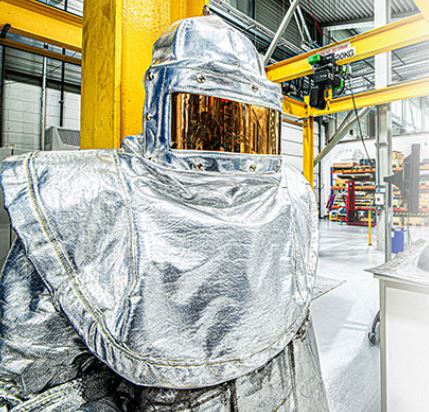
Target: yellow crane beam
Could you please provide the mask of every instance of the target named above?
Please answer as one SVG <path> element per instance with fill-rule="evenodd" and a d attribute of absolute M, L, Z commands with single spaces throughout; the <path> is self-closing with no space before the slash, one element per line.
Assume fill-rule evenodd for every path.
<path fill-rule="evenodd" d="M 304 118 L 308 116 L 308 108 L 307 104 L 299 100 L 287 96 L 283 96 L 283 112 L 289 116 L 296 118 Z"/>
<path fill-rule="evenodd" d="M 355 103 L 357 109 L 370 106 L 375 106 L 396 101 L 419 97 L 429 96 L 429 77 L 427 77 L 422 79 L 395 84 L 387 87 L 360 93 L 354 95 L 354 102 L 353 104 L 353 97 L 350 95 L 334 99 L 328 102 L 326 109 L 320 110 L 313 108 L 308 108 L 308 114 L 315 117 L 323 115 L 347 111 L 354 110 L 354 104 Z"/>
<path fill-rule="evenodd" d="M 80 52 L 82 44 L 82 18 L 77 16 L 46 5 L 35 0 L 0 0 L 0 27 L 10 24 L 10 32 L 28 37 L 75 51 Z"/>
<path fill-rule="evenodd" d="M 346 64 L 373 56 L 382 53 L 415 44 L 429 39 L 429 25 L 423 14 L 419 14 L 399 20 L 395 22 L 346 39 L 342 41 L 296 56 L 269 66 L 266 69 L 268 78 L 275 82 L 282 82 L 291 80 L 312 74 L 313 70 L 308 61 L 309 56 L 328 51 L 334 47 L 344 46 L 347 45 L 349 49 L 354 49 L 354 56 L 338 61 L 337 64 Z M 427 4 L 427 0 L 419 0 L 428 8 Z"/>
<path fill-rule="evenodd" d="M 288 115 L 293 117 L 302 119 L 310 117 L 314 117 L 348 111 L 354 110 L 354 106 L 358 109 L 370 106 L 375 106 L 395 101 L 419 97 L 429 96 L 429 77 L 420 79 L 396 84 L 383 88 L 368 91 L 356 94 L 353 97 L 349 95 L 333 99 L 327 102 L 327 107 L 323 110 L 313 108 L 305 103 L 284 95 L 283 108 L 283 112 Z"/>
<path fill-rule="evenodd" d="M 83 49 L 82 74 L 81 147 L 85 149 L 118 147 L 123 137 L 127 135 L 140 134 L 142 130 L 142 110 L 144 103 L 143 75 L 151 63 L 153 45 L 159 35 L 175 21 L 184 18 L 203 14 L 207 0 L 89 0 L 84 2 Z"/>

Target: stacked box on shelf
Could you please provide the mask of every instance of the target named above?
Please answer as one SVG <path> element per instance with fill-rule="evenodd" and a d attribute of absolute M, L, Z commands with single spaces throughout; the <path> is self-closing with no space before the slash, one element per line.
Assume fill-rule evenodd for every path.
<path fill-rule="evenodd" d="M 339 178 L 336 178 L 333 187 L 331 191 L 331 196 L 328 207 L 330 211 L 330 220 L 335 221 L 339 221 L 341 222 L 346 221 L 347 213 L 346 214 L 347 191 L 347 180 Z"/>
<path fill-rule="evenodd" d="M 331 170 L 331 194 L 328 209 L 331 219 L 343 221 L 351 225 L 368 225 L 368 213 L 371 213 L 373 225 L 376 223 L 375 192 L 375 168 L 369 165 L 351 165 L 346 168 L 342 165 L 334 164 Z M 338 198 L 342 199 L 341 209 L 338 204 Z M 341 216 L 336 211 L 339 207 L 342 212 Z"/>
<path fill-rule="evenodd" d="M 413 225 L 425 226 L 429 226 L 429 159 L 424 159 L 420 165 L 420 183 L 419 206 L 419 213 L 412 216 L 408 214 L 407 206 L 405 201 L 401 196 L 400 190 L 394 187 L 393 191 L 394 225 L 400 226 L 404 226 L 405 223 Z"/>

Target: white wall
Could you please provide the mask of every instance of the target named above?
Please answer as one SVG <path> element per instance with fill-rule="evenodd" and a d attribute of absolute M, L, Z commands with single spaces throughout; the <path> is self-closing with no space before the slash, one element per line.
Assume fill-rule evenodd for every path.
<path fill-rule="evenodd" d="M 281 153 L 285 155 L 287 163 L 302 172 L 303 172 L 303 128 L 299 126 L 284 122 L 283 121 L 282 128 Z M 318 152 L 318 141 L 319 137 L 317 124 L 315 124 L 314 143 L 314 156 L 317 156 Z M 318 185 L 319 183 L 318 168 L 315 168 L 314 173 L 314 178 L 315 182 L 314 186 L 315 190 L 316 198 L 318 197 Z"/>
<path fill-rule="evenodd" d="M 3 127 L 4 145 L 12 145 L 20 149 L 31 150 L 38 149 L 40 138 L 41 102 L 41 86 L 7 80 L 5 83 L 4 109 L 4 123 Z M 80 130 L 80 95 L 73 93 L 65 92 L 64 127 L 77 130 Z M 55 125 L 59 126 L 60 120 L 60 90 L 48 89 L 47 98 L 47 109 L 46 128 Z"/>
<path fill-rule="evenodd" d="M 281 152 L 285 155 L 287 160 L 290 165 L 296 168 L 302 172 L 303 170 L 303 128 L 289 123 L 283 122 L 282 127 Z"/>

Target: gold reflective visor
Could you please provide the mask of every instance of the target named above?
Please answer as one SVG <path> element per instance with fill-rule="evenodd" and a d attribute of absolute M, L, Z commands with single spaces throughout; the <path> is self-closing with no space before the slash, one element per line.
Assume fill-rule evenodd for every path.
<path fill-rule="evenodd" d="M 275 110 L 220 98 L 187 93 L 174 93 L 172 97 L 172 140 L 171 145 L 172 149 L 258 154 L 276 155 L 280 153 L 280 112 Z"/>

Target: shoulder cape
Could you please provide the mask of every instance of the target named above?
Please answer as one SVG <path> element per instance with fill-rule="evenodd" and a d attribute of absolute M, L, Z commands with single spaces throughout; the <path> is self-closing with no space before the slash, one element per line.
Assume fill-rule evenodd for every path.
<path fill-rule="evenodd" d="M 310 301 L 317 256 L 317 215 L 312 192 L 300 173 L 284 165 L 279 173 L 268 174 L 242 173 L 226 174 L 168 169 L 147 160 L 135 153 L 118 151 L 39 152 L 7 159 L 1 166 L 1 184 L 13 226 L 23 243 L 28 257 L 46 284 L 55 301 L 92 352 L 116 372 L 135 384 L 183 389 L 208 386 L 234 379 L 262 366 L 285 348 L 303 322 Z"/>

